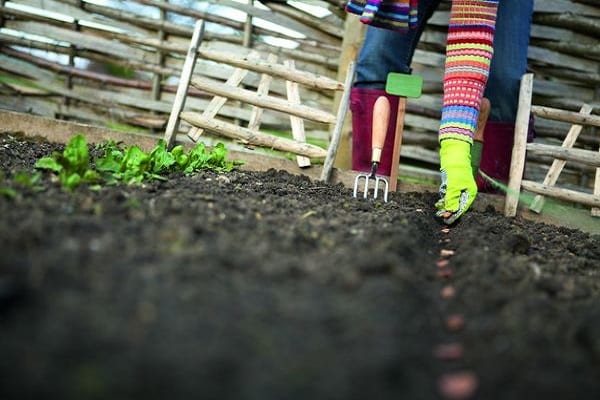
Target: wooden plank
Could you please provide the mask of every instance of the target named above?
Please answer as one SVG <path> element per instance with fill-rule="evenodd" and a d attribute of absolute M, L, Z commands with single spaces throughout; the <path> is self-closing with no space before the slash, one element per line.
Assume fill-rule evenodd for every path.
<path fill-rule="evenodd" d="M 242 11 L 255 18 L 260 18 L 270 22 L 271 23 L 302 34 L 306 36 L 325 43 L 338 44 L 340 42 L 330 35 L 318 30 L 300 23 L 293 19 L 268 10 L 260 9 L 260 8 L 237 2 L 233 0 L 205 0 L 210 3 L 222 5 Z M 276 29 L 272 29 L 279 33 L 293 38 L 298 36 L 292 33 L 280 32 Z"/>
<path fill-rule="evenodd" d="M 331 123 L 335 122 L 335 117 L 331 114 L 321 110 L 303 105 L 296 105 L 284 100 L 270 96 L 261 96 L 249 90 L 233 87 L 201 77 L 194 77 L 191 82 L 193 86 L 199 89 L 215 95 L 226 97 L 230 99 L 237 100 L 260 107 L 277 111 L 322 123 Z"/>
<path fill-rule="evenodd" d="M 290 120 L 293 138 L 297 141 L 302 143 L 306 142 L 306 137 L 304 127 L 303 119 L 293 115 L 290 115 Z M 301 104 L 298 83 L 289 81 L 286 81 L 287 93 L 287 99 L 292 104 L 299 105 Z M 310 159 L 306 157 L 297 155 L 296 158 L 297 163 L 300 168 L 310 167 L 311 163 Z M 283 65 L 293 70 L 295 69 L 295 64 L 293 60 L 285 60 Z"/>
<path fill-rule="evenodd" d="M 282 78 L 286 80 L 296 82 L 313 88 L 327 90 L 344 90 L 341 83 L 328 77 L 316 75 L 312 73 L 298 70 L 293 71 L 281 65 L 274 64 L 259 60 L 252 60 L 247 57 L 241 57 L 220 52 L 201 49 L 198 55 L 206 59 L 254 71 L 260 73 L 267 73 L 275 77 Z"/>
<path fill-rule="evenodd" d="M 540 13 L 565 13 L 596 17 L 600 17 L 600 8 L 592 6 L 581 4 L 568 0 L 535 0 L 534 5 L 534 11 Z"/>
<path fill-rule="evenodd" d="M 528 57 L 533 64 L 540 62 L 545 64 L 549 64 L 558 68 L 568 66 L 572 69 L 590 73 L 597 73 L 597 63 L 596 61 L 584 59 L 580 57 L 576 57 L 562 54 L 558 52 L 532 45 L 530 45 L 528 51 Z"/>
<path fill-rule="evenodd" d="M 302 25 L 310 27 L 340 39 L 343 38 L 344 31 L 341 27 L 327 23 L 323 23 L 322 19 L 315 18 L 314 16 L 289 6 L 288 4 L 279 4 L 274 2 L 270 2 L 266 5 L 271 9 L 281 14 L 291 18 L 301 23 Z"/>
<path fill-rule="evenodd" d="M 550 186 L 554 186 L 567 161 L 565 160 L 555 159 L 552 164 L 543 182 L 543 184 Z M 572 125 L 562 144 L 563 147 L 568 148 L 573 147 L 583 127 L 582 125 Z M 535 197 L 530 206 L 531 211 L 538 213 L 542 210 L 545 200 L 543 196 L 539 195 Z M 580 110 L 580 114 L 590 114 L 593 108 L 590 105 L 584 104 Z"/>
<path fill-rule="evenodd" d="M 188 53 L 184 65 L 180 79 L 176 95 L 170 115 L 165 130 L 164 139 L 167 143 L 167 147 L 171 147 L 176 137 L 179 125 L 179 116 L 185 105 L 186 97 L 197 56 L 199 46 L 203 38 L 205 24 L 203 20 L 198 20 L 195 25 Z"/>
<path fill-rule="evenodd" d="M 590 150 L 560 147 L 561 146 L 548 145 L 537 143 L 529 143 L 526 147 L 527 151 L 540 155 L 549 156 L 557 159 L 569 161 L 574 161 L 596 167 L 600 167 L 600 155 Z"/>
<path fill-rule="evenodd" d="M 600 116 L 596 115 L 583 114 L 550 107 L 538 106 L 535 105 L 530 108 L 533 115 L 543 118 L 575 124 L 591 126 L 600 127 Z"/>
<path fill-rule="evenodd" d="M 551 187 L 537 182 L 526 180 L 522 180 L 521 185 L 524 190 L 565 201 L 572 202 L 591 207 L 600 207 L 600 196 L 563 188 Z"/>
<path fill-rule="evenodd" d="M 69 43 L 83 49 L 88 49 L 119 57 L 131 57 L 138 60 L 146 60 L 151 63 L 153 57 L 153 53 L 119 43 L 114 41 L 101 38 L 66 29 L 60 28 L 45 24 L 36 22 L 7 21 L 6 27 L 20 31 L 29 33 L 52 39 Z"/>
<path fill-rule="evenodd" d="M 522 76 L 520 87 L 518 108 L 515 125 L 514 142 L 512 153 L 508 187 L 505 201 L 504 216 L 512 217 L 516 216 L 518 203 L 520 194 L 521 183 L 525 166 L 526 144 L 529 125 L 533 86 L 533 74 L 529 73 Z"/>
<path fill-rule="evenodd" d="M 182 119 L 195 126 L 198 126 L 229 138 L 242 141 L 248 144 L 264 147 L 314 158 L 321 158 L 326 156 L 326 150 L 314 145 L 306 143 L 300 143 L 290 139 L 283 138 L 257 131 L 252 131 L 246 128 L 222 121 L 203 118 L 200 114 L 191 112 L 183 112 L 179 115 Z"/>
<path fill-rule="evenodd" d="M 96 24 L 104 25 L 145 36 L 150 36 L 154 34 L 151 30 L 145 29 L 130 23 L 114 20 L 110 20 L 96 13 L 86 11 L 84 8 L 80 7 L 81 2 L 73 2 L 69 5 L 63 0 L 19 0 L 18 4 L 40 9 L 43 16 L 45 10 L 61 14 L 80 21 L 85 21 L 92 22 Z"/>

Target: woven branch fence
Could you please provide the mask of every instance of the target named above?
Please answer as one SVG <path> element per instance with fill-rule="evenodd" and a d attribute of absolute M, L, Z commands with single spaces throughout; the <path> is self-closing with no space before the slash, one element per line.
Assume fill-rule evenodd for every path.
<path fill-rule="evenodd" d="M 292 59 L 297 69 L 343 81 L 346 63 L 355 55 L 364 30 L 354 17 L 346 18 L 341 0 L 285 1 L 231 0 L 188 1 L 162 0 L 0 0 L 0 108 L 49 117 L 162 135 L 170 112 L 195 21 L 200 18 L 208 22 L 194 73 L 221 83 L 228 79 L 235 67 L 211 59 L 211 51 L 243 57 L 257 51 L 263 59 L 275 55 L 280 63 Z M 529 56 L 529 69 L 535 73 L 534 104 L 578 111 L 584 102 L 591 105 L 596 115 L 600 110 L 600 3 L 596 0 L 536 0 Z M 402 165 L 410 167 L 415 176 L 435 176 L 439 165 L 437 135 L 440 114 L 444 48 L 450 4 L 447 0 L 432 17 L 414 56 L 413 67 L 425 80 L 423 97 L 409 102 L 402 152 Z M 570 162 L 561 175 L 561 184 L 586 191 L 592 190 L 596 169 Z M 537 143 L 560 144 L 570 127 L 564 123 L 544 121 L 536 125 Z M 338 100 L 330 93 L 303 86 L 300 91 L 303 103 L 331 112 L 336 110 Z M 219 118 L 246 124 L 251 116 L 251 107 L 231 100 L 220 111 Z M 291 131 L 289 116 L 273 111 L 264 111 L 261 128 L 286 134 Z M 535 180 L 542 179 L 552 162 L 550 157 L 528 156 L 526 175 Z M 306 121 L 307 138 L 325 146 L 329 138 L 329 125 Z M 185 109 L 202 112 L 213 96 L 191 87 Z M 576 146 L 597 151 L 600 145 L 600 133 L 597 128 L 584 128 Z M 249 73 L 243 82 L 244 87 L 255 91 L 261 79 L 257 73 Z M 273 80 L 269 93 L 285 98 L 286 82 Z M 210 142 L 225 140 L 209 132 L 201 139 Z M 184 133 L 189 127 L 182 123 L 180 129 Z"/>

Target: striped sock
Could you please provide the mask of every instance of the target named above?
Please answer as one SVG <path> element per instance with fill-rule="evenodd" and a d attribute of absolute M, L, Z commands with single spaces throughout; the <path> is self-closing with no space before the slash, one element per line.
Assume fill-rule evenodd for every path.
<path fill-rule="evenodd" d="M 446 59 L 444 79 L 444 90 L 442 114 L 439 135 L 439 139 L 454 138 L 472 143 L 485 86 L 487 82 L 493 51 L 493 42 L 498 4 L 499 0 L 453 0 L 446 49 Z"/>

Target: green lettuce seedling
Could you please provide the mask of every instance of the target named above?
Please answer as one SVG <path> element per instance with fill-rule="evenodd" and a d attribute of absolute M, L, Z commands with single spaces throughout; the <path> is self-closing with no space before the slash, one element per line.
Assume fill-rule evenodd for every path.
<path fill-rule="evenodd" d="M 203 170 L 213 170 L 219 172 L 229 172 L 239 163 L 226 160 L 227 151 L 223 143 L 219 143 L 209 152 L 203 143 L 198 143 L 187 155 L 183 146 L 179 145 L 169 151 L 165 141 L 160 139 L 154 149 L 147 154 L 136 145 L 125 148 L 113 141 L 108 141 L 95 147 L 104 154 L 90 162 L 90 158 L 87 145 L 83 136 L 78 135 L 70 141 L 62 154 L 56 152 L 50 157 L 44 157 L 35 164 L 35 168 L 50 170 L 58 175 L 63 186 L 71 189 L 84 182 L 103 182 L 107 184 L 114 184 L 121 182 L 128 184 L 134 184 L 155 179 L 166 180 L 165 175 L 175 172 L 182 172 L 187 175 Z M 94 165 L 95 169 L 90 169 L 90 164 Z"/>

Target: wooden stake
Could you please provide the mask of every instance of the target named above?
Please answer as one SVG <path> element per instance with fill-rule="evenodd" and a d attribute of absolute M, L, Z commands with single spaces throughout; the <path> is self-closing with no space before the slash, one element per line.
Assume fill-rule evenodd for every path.
<path fill-rule="evenodd" d="M 199 47 L 203 37 L 204 31 L 204 20 L 198 20 L 195 25 L 187 55 L 183 68 L 173 105 L 166 128 L 164 138 L 168 148 L 172 146 L 178 130 L 179 124 L 179 116 L 185 105 L 186 96 L 196 61 Z"/>
<path fill-rule="evenodd" d="M 594 191 L 594 195 L 599 198 L 600 198 L 600 168 L 597 168 L 596 171 L 595 180 Z M 593 207 L 591 210 L 591 215 L 594 217 L 600 217 L 600 207 Z M 599 150 L 599 155 L 600 153 L 600 148 Z"/>
<path fill-rule="evenodd" d="M 261 118 L 264 110 L 260 107 L 256 106 L 252 106 L 253 110 L 249 119 L 248 128 L 250 130 L 259 130 L 261 123 Z M 266 74 L 262 74 L 260 81 L 257 88 L 257 94 L 261 96 L 266 96 L 269 92 L 270 85 L 273 79 L 272 75 Z M 271 63 L 276 63 L 278 58 L 275 54 L 272 53 L 267 56 L 267 61 Z"/>
<path fill-rule="evenodd" d="M 514 217 L 516 215 L 525 163 L 527 134 L 528 132 L 532 97 L 533 83 L 533 73 L 528 73 L 523 75 L 521 81 L 517 114 L 514 136 L 514 143 L 512 153 L 508 187 L 505 203 L 505 216 Z"/>
<path fill-rule="evenodd" d="M 306 139 L 303 119 L 296 116 L 290 115 L 290 120 L 293 138 L 299 142 L 306 142 Z M 297 82 L 286 81 L 287 98 L 290 103 L 300 105 L 300 97 L 299 86 Z M 310 159 L 304 156 L 297 155 L 296 160 L 299 167 L 302 168 L 310 167 L 311 163 Z M 295 70 L 295 64 L 294 60 L 285 60 L 284 65 L 292 70 Z"/>
<path fill-rule="evenodd" d="M 344 122 L 349 106 L 351 88 L 355 73 L 355 63 L 351 61 L 348 65 L 348 69 L 344 84 L 344 91 L 338 107 L 336 122 L 333 130 L 332 137 L 330 142 L 320 178 L 320 181 L 329 182 L 340 141 Z"/>

